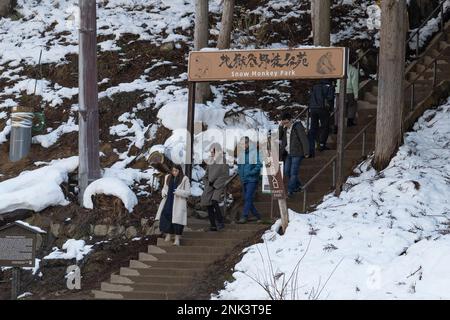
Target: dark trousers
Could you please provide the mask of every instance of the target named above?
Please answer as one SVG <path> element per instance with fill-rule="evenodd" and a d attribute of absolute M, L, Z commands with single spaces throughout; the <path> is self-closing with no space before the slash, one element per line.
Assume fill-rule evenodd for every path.
<path fill-rule="evenodd" d="M 301 183 L 299 179 L 299 173 L 300 165 L 302 161 L 303 157 L 294 157 L 290 155 L 288 155 L 285 160 L 284 167 L 284 173 L 285 179 L 288 179 L 288 193 L 292 193 L 301 186 Z"/>
<path fill-rule="evenodd" d="M 347 119 L 351 119 L 354 120 L 357 110 L 357 102 L 352 93 L 348 94 L 346 94 L 346 103 L 344 109 L 344 114 Z M 340 109 L 339 96 L 338 97 L 338 102 L 336 105 L 339 107 L 336 109 L 335 116 L 335 126 L 338 126 L 338 122 Z"/>
<path fill-rule="evenodd" d="M 315 146 L 315 142 L 319 139 L 320 145 L 325 145 L 327 141 L 329 133 L 330 119 L 330 112 L 323 108 L 310 108 L 310 116 L 311 124 L 309 132 L 310 155 L 314 155 Z"/>
<path fill-rule="evenodd" d="M 248 218 L 249 213 L 252 212 L 252 213 L 257 219 L 261 219 L 261 217 L 253 203 L 254 198 L 256 190 L 257 190 L 258 183 L 256 182 L 247 182 L 243 184 L 244 205 L 243 212 L 243 216 L 244 218 Z"/>
<path fill-rule="evenodd" d="M 217 228 L 217 226 L 216 222 L 220 225 L 218 226 L 223 226 L 224 221 L 220 207 L 217 201 L 213 200 L 212 203 L 212 205 L 208 206 L 208 215 L 210 222 L 211 227 L 216 228 Z"/>

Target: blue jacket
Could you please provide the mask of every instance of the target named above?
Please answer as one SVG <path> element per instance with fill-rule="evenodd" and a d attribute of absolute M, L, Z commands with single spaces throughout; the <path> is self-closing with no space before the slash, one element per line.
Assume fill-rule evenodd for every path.
<path fill-rule="evenodd" d="M 240 177 L 242 183 L 253 182 L 259 182 L 260 174 L 262 166 L 259 153 L 258 153 L 256 148 L 250 148 L 244 152 L 245 158 L 245 162 L 243 156 L 238 157 L 238 173 Z"/>

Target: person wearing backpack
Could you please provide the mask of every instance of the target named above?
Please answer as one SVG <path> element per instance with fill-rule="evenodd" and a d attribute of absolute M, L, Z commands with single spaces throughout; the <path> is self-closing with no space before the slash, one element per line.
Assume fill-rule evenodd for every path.
<path fill-rule="evenodd" d="M 288 180 L 288 196 L 292 197 L 294 192 L 297 192 L 301 190 L 301 183 L 299 179 L 299 172 L 301 163 L 304 158 L 309 156 L 309 151 L 310 149 L 308 140 L 305 129 L 300 121 L 294 122 L 293 123 L 291 114 L 288 112 L 283 112 L 281 116 L 281 125 L 279 129 L 280 135 L 280 139 L 281 155 L 284 162 L 284 178 Z"/>
<path fill-rule="evenodd" d="M 330 150 L 326 145 L 329 133 L 330 119 L 331 112 L 334 108 L 334 102 L 335 92 L 333 84 L 330 80 L 325 79 L 314 85 L 311 91 L 310 100 L 310 113 L 311 125 L 308 137 L 309 139 L 309 153 L 312 158 L 315 154 L 315 147 L 317 139 L 319 139 L 319 151 Z"/>

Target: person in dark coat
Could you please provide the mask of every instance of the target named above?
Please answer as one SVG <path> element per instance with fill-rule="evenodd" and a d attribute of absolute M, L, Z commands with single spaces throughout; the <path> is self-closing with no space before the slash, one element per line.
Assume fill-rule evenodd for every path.
<path fill-rule="evenodd" d="M 330 119 L 331 112 L 334 108 L 334 102 L 335 92 L 333 84 L 330 80 L 320 80 L 320 83 L 314 85 L 311 91 L 310 102 L 310 111 L 311 127 L 309 133 L 309 143 L 310 149 L 309 153 L 311 157 L 314 157 L 317 138 L 319 138 L 319 151 L 322 151 L 330 149 L 326 145 L 329 133 Z"/>
<path fill-rule="evenodd" d="M 250 211 L 256 218 L 259 223 L 261 220 L 261 215 L 257 210 L 253 203 L 261 173 L 262 163 L 256 146 L 253 142 L 251 145 L 249 137 L 244 137 L 241 142 L 244 147 L 242 151 L 238 153 L 238 173 L 241 181 L 244 200 L 244 205 L 241 219 L 237 222 L 242 224 L 247 223 Z"/>
<path fill-rule="evenodd" d="M 172 235 L 175 235 L 174 245 L 180 246 L 180 239 L 184 229 L 187 224 L 187 200 L 191 193 L 189 178 L 183 175 L 182 167 L 176 164 L 172 169 L 171 174 L 166 176 L 164 186 L 162 190 L 162 196 L 163 198 L 160 204 L 155 220 L 159 220 L 159 228 L 162 233 L 166 234 L 165 241 L 169 242 Z"/>
<path fill-rule="evenodd" d="M 281 119 L 281 125 L 279 129 L 280 135 L 280 153 L 284 162 L 284 178 L 288 180 L 288 196 L 291 197 L 293 193 L 301 190 L 301 183 L 298 176 L 299 176 L 300 164 L 305 157 L 309 157 L 309 144 L 305 129 L 301 122 L 293 122 L 291 114 L 288 112 L 283 112 Z"/>
<path fill-rule="evenodd" d="M 220 206 L 219 205 L 223 197 L 225 189 L 225 184 L 229 176 L 229 169 L 223 154 L 222 147 L 217 142 L 211 146 L 211 155 L 207 162 L 206 172 L 203 179 L 205 188 L 201 198 L 201 205 L 208 207 L 208 214 L 210 222 L 210 231 L 216 231 L 224 228 L 224 221 Z"/>

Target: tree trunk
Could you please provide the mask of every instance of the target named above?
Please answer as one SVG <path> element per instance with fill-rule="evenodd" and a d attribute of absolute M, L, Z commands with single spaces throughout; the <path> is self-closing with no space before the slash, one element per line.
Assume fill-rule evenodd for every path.
<path fill-rule="evenodd" d="M 208 22 L 208 0 L 196 0 L 195 7 L 195 19 L 194 42 L 194 49 L 199 50 L 208 46 L 209 33 Z M 212 96 L 211 91 L 209 83 L 198 83 L 196 87 L 196 95 L 195 93 L 197 103 L 204 103 Z"/>
<path fill-rule="evenodd" d="M 0 17 L 6 17 L 11 11 L 16 1 L 14 0 L 0 0 Z"/>
<path fill-rule="evenodd" d="M 382 8 L 381 35 L 380 52 L 380 58 L 378 90 L 378 102 L 374 166 L 377 170 L 381 170 L 387 167 L 402 141 L 403 131 L 403 122 L 404 89 L 405 64 L 406 18 L 406 2 L 395 0 L 382 0 Z"/>
<path fill-rule="evenodd" d="M 233 17 L 235 2 L 235 0 L 224 0 L 222 17 L 221 24 L 221 29 L 219 35 L 217 47 L 222 50 L 223 49 L 229 49 L 230 47 L 232 27 L 233 25 Z"/>
<path fill-rule="evenodd" d="M 330 12 L 331 0 L 311 0 L 311 14 L 312 24 L 314 43 L 315 46 L 330 46 L 330 29 L 331 17 Z"/>

